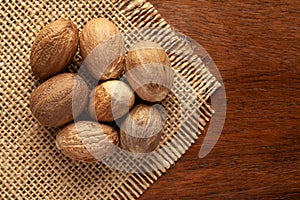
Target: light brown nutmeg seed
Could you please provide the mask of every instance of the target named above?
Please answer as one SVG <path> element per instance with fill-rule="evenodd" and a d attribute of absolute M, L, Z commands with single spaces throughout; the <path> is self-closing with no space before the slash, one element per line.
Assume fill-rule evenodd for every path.
<path fill-rule="evenodd" d="M 69 20 L 64 19 L 60 19 L 53 22 L 46 26 L 40 31 L 35 40 L 31 49 L 30 61 L 30 65 L 33 73 L 37 76 L 42 79 L 46 79 L 53 75 L 57 74 L 67 67 L 71 62 L 76 52 L 78 44 L 79 38 L 78 29 L 76 25 Z"/>
<path fill-rule="evenodd" d="M 149 41 L 140 41 L 133 46 L 129 49 L 128 54 L 126 58 L 126 77 L 131 86 L 137 94 L 141 98 L 146 101 L 153 102 L 158 102 L 163 100 L 168 94 L 173 85 L 173 73 L 170 62 L 169 58 L 164 49 L 157 44 Z"/>
<path fill-rule="evenodd" d="M 38 86 L 32 94 L 30 100 L 30 104 L 31 112 L 40 123 L 45 126 L 52 127 L 60 126 L 72 121 L 75 118 L 82 112 L 87 103 L 89 91 L 87 86 L 83 79 L 75 74 L 71 73 L 64 73 L 55 76 Z"/>
<path fill-rule="evenodd" d="M 96 122 L 80 121 L 69 125 L 59 132 L 56 137 L 56 145 L 58 149 L 62 151 L 63 154 L 69 157 L 74 160 L 81 161 L 90 162 L 94 162 L 99 161 L 112 154 L 116 150 L 119 143 L 119 137 L 117 132 L 111 127 L 107 125 L 100 124 Z"/>
<path fill-rule="evenodd" d="M 154 106 L 150 106 L 142 104 L 140 104 L 133 108 L 133 109 L 130 113 L 122 123 L 120 127 L 120 145 L 123 149 L 133 153 L 147 153 L 155 150 L 158 145 L 160 141 L 163 128 L 164 124 L 163 119 L 158 110 Z"/>
<path fill-rule="evenodd" d="M 96 18 L 89 21 L 84 27 L 80 35 L 80 48 L 81 54 L 84 59 L 84 63 L 93 77 L 100 80 L 117 79 L 121 74 L 124 69 L 125 63 L 125 46 L 124 39 L 118 28 L 114 24 L 108 20 L 104 18 Z"/>
<path fill-rule="evenodd" d="M 135 96 L 133 91 L 128 85 L 121 81 L 115 80 L 111 80 L 113 81 L 108 81 L 103 83 L 99 85 L 92 91 L 90 95 L 89 110 L 91 116 L 99 121 L 107 122 L 111 122 L 124 116 L 132 107 L 135 101 Z"/>

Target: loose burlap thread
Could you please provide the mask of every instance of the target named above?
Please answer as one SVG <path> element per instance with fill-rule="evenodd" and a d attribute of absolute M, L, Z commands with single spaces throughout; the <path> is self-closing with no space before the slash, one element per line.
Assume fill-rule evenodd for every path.
<path fill-rule="evenodd" d="M 0 168 L 0 191 L 1 199 L 136 199 L 176 161 L 180 158 L 203 131 L 206 124 L 209 120 L 213 111 L 206 102 L 212 93 L 219 87 L 219 83 L 206 68 L 200 57 L 195 55 L 192 50 L 180 36 L 173 33 L 172 27 L 162 18 L 151 4 L 143 0 L 115 0 L 93 1 L 25 1 L 18 0 L 11 2 L 6 0 L 0 4 L 1 10 L 1 52 L 0 67 L 1 85 L 0 89 L 1 113 L 1 145 Z M 55 133 L 59 128 L 44 128 L 32 117 L 29 107 L 29 99 L 32 92 L 41 82 L 31 73 L 29 63 L 30 48 L 37 33 L 41 30 L 43 26 L 59 18 L 71 19 L 81 29 L 87 21 L 96 17 L 105 17 L 114 22 L 123 33 L 136 31 L 134 39 L 131 34 L 125 34 L 127 48 L 140 39 L 148 39 L 159 43 L 166 49 L 170 57 L 173 69 L 186 78 L 196 92 L 200 103 L 200 117 L 196 118 L 192 114 L 188 119 L 191 124 L 195 124 L 197 128 L 185 127 L 184 131 L 178 132 L 178 121 L 180 117 L 179 101 L 172 93 L 162 103 L 166 111 L 167 119 L 160 148 L 164 149 L 164 154 L 157 158 L 164 161 L 164 166 L 152 172 L 142 173 L 127 173 L 113 169 L 101 163 L 90 164 L 75 162 L 64 156 L 55 146 Z M 69 70 L 76 72 L 82 61 L 78 51 L 70 67 Z M 187 94 L 185 87 L 179 80 L 175 80 L 176 92 L 179 96 Z M 151 29 L 137 31 L 145 27 L 150 27 Z M 170 140 L 176 145 L 170 146 Z M 195 109 L 191 106 L 191 110 Z M 124 160 L 120 162 L 128 162 Z"/>

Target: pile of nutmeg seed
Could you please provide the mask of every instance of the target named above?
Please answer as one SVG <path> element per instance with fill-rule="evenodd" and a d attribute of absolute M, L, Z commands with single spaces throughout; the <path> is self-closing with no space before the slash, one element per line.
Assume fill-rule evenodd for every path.
<path fill-rule="evenodd" d="M 119 147 L 124 150 L 133 153 L 147 153 L 156 149 L 159 143 L 164 125 L 160 111 L 152 105 L 163 100 L 170 91 L 173 80 L 173 75 L 168 69 L 171 65 L 168 56 L 162 47 L 155 43 L 148 41 L 139 41 L 126 52 L 124 38 L 115 24 L 104 18 L 96 18 L 87 22 L 79 36 L 78 27 L 70 20 L 60 19 L 51 23 L 43 28 L 36 37 L 31 50 L 30 65 L 34 74 L 44 81 L 32 94 L 30 100 L 30 107 L 33 115 L 41 125 L 48 127 L 66 126 L 56 134 L 56 146 L 67 156 L 75 160 L 91 162 L 100 160 L 110 155 Z M 84 79 L 75 73 L 64 73 L 73 59 L 78 48 L 79 42 L 80 53 L 88 70 L 89 74 L 97 80 L 97 84 L 90 91 Z M 76 120 L 86 107 L 92 120 L 86 121 Z M 117 120 L 121 120 L 119 132 L 110 125 Z M 120 77 L 125 74 L 126 81 L 121 81 Z M 140 101 L 136 102 L 137 96 Z"/>

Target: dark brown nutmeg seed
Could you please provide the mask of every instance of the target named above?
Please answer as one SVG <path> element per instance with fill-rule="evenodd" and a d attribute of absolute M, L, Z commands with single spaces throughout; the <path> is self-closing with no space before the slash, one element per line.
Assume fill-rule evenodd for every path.
<path fill-rule="evenodd" d="M 33 73 L 37 76 L 42 79 L 46 79 L 60 72 L 68 66 L 72 60 L 76 52 L 78 44 L 79 38 L 78 29 L 76 25 L 69 20 L 61 19 L 53 22 L 46 26 L 40 31 L 35 40 L 31 49 L 30 61 L 30 65 Z"/>
<path fill-rule="evenodd" d="M 45 126 L 52 127 L 60 126 L 72 121 L 75 118 L 82 112 L 87 103 L 89 91 L 87 86 L 83 79 L 75 74 L 71 73 L 64 73 L 55 76 L 38 86 L 32 94 L 30 100 L 30 104 L 31 112 L 40 123 Z"/>

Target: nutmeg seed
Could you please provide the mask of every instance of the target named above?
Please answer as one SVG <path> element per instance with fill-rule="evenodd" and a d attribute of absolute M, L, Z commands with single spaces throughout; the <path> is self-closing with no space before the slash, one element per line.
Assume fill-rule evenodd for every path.
<path fill-rule="evenodd" d="M 125 52 L 124 39 L 117 27 L 113 23 L 108 20 L 104 18 L 96 18 L 89 21 L 84 27 L 80 35 L 80 48 L 82 57 L 85 59 L 84 63 L 87 67 L 89 71 L 94 78 L 102 80 L 115 79 L 119 77 L 124 69 L 125 61 Z"/>
<path fill-rule="evenodd" d="M 107 122 L 111 122 L 122 117 L 130 110 L 134 103 L 135 99 L 134 93 L 130 87 L 122 81 L 113 80 L 109 81 L 103 83 L 99 85 L 92 91 L 90 95 L 89 110 L 91 116 L 99 121 Z"/>
<path fill-rule="evenodd" d="M 60 126 L 65 124 L 71 121 L 79 115 L 83 110 L 88 100 L 88 95 L 89 91 L 87 86 L 83 79 L 75 74 L 71 73 L 63 73 L 65 74 L 60 74 L 53 77 L 48 80 L 35 89 L 31 96 L 30 100 L 30 104 L 31 112 L 40 123 L 45 126 L 52 127 Z"/>
<path fill-rule="evenodd" d="M 30 65 L 33 73 L 41 79 L 45 79 L 60 72 L 67 67 L 72 60 L 76 52 L 78 44 L 79 38 L 77 26 L 69 20 L 61 19 L 53 22 L 46 26 L 40 31 L 35 40 L 31 49 L 30 61 Z"/>
<path fill-rule="evenodd" d="M 164 123 L 159 111 L 153 106 L 143 105 L 145 104 L 139 104 L 134 108 L 122 123 L 120 127 L 120 144 L 121 148 L 130 152 L 137 153 L 147 153 L 155 150 L 158 145 L 160 141 Z"/>
<path fill-rule="evenodd" d="M 96 122 L 80 121 L 69 125 L 59 132 L 56 137 L 56 145 L 58 149 L 62 151 L 63 154 L 69 157 L 74 160 L 89 162 L 94 162 L 99 161 L 103 159 L 113 153 L 116 149 L 119 142 L 119 137 L 117 132 L 111 127 L 107 125 L 100 124 Z"/>
<path fill-rule="evenodd" d="M 144 100 L 151 102 L 157 102 L 162 101 L 166 97 L 173 85 L 173 72 L 171 68 L 171 64 L 169 58 L 164 49 L 157 44 L 149 41 L 140 41 L 130 48 L 128 54 L 126 58 L 126 77 L 131 86 L 137 94 L 140 97 Z"/>

